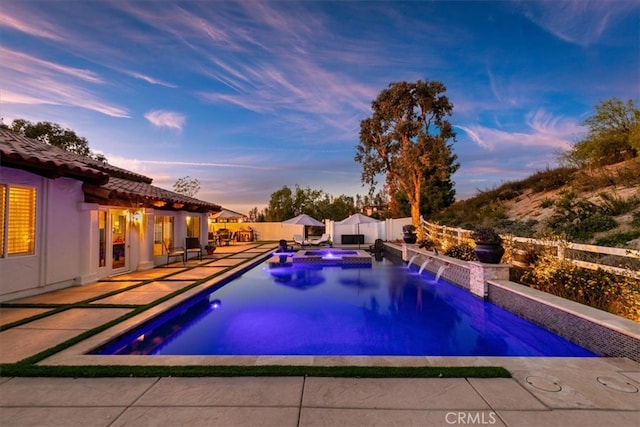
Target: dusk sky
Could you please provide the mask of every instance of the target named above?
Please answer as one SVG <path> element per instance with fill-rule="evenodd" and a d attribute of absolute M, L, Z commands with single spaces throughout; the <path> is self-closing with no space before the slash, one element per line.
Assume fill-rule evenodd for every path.
<path fill-rule="evenodd" d="M 458 135 L 454 145 L 461 167 L 454 177 L 458 200 L 557 164 L 557 154 L 586 133 L 581 124 L 599 102 L 613 97 L 640 102 L 640 1 L 336 1 L 127 1 L 3 0 L 0 10 L 0 113 L 6 125 L 16 118 L 57 123 L 88 139 L 91 149 L 105 155 L 110 163 L 152 177 L 155 185 L 169 189 L 183 176 L 199 179 L 202 188 L 196 197 L 245 213 L 253 207 L 264 208 L 273 192 L 285 186 L 321 189 L 333 196 L 367 194 L 360 181 L 361 165 L 353 160 L 361 120 L 371 115 L 371 101 L 393 81 L 441 80 L 455 109 L 451 120 Z"/>

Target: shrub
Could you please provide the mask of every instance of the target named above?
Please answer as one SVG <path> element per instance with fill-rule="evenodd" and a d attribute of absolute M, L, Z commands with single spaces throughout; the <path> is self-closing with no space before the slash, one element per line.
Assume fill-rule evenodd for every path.
<path fill-rule="evenodd" d="M 540 221 L 533 219 L 529 219 L 525 221 L 517 220 L 511 220 L 507 219 L 496 222 L 495 227 L 499 229 L 502 234 L 511 234 L 515 236 L 524 237 L 533 237 L 537 225 Z"/>
<path fill-rule="evenodd" d="M 546 197 L 540 201 L 540 208 L 549 208 L 554 205 L 554 201 L 552 198 Z"/>
<path fill-rule="evenodd" d="M 601 201 L 600 206 L 603 212 L 610 215 L 615 216 L 630 212 L 640 205 L 640 198 L 636 197 L 630 197 L 626 199 L 622 198 L 622 197 L 603 192 L 599 194 Z"/>
<path fill-rule="evenodd" d="M 622 316 L 635 321 L 640 321 L 640 280 L 629 277 L 612 274 L 601 269 L 591 270 L 581 268 L 566 260 L 561 260 L 549 255 L 543 255 L 538 259 L 533 268 L 522 275 L 521 283 L 533 288 Z"/>
<path fill-rule="evenodd" d="M 412 234 L 414 234 L 416 231 L 416 226 L 412 224 L 407 224 L 402 227 L 403 233 Z"/>
<path fill-rule="evenodd" d="M 637 212 L 633 213 L 633 218 L 631 222 L 631 225 L 636 228 L 640 229 L 640 212 Z"/>
<path fill-rule="evenodd" d="M 453 246 L 445 251 L 444 255 L 448 256 L 465 261 L 479 261 L 471 245 L 465 243 Z"/>
<path fill-rule="evenodd" d="M 599 239 L 596 241 L 596 245 L 602 246 L 615 247 L 625 247 L 631 241 L 640 237 L 640 230 L 634 230 L 632 231 L 613 234 Z"/>
<path fill-rule="evenodd" d="M 522 181 L 523 186 L 526 188 L 530 188 L 537 193 L 551 190 L 559 188 L 571 182 L 573 176 L 577 169 L 572 167 L 564 167 L 553 169 L 549 169 L 548 166 L 546 170 L 536 172 L 535 174 Z"/>
<path fill-rule="evenodd" d="M 475 242 L 483 244 L 495 244 L 502 243 L 502 239 L 495 229 L 491 227 L 476 227 L 472 232 L 471 237 Z"/>
<path fill-rule="evenodd" d="M 599 232 L 607 231 L 616 228 L 618 225 L 614 218 L 611 215 L 598 213 L 581 220 L 577 225 L 580 230 L 594 233 Z"/>

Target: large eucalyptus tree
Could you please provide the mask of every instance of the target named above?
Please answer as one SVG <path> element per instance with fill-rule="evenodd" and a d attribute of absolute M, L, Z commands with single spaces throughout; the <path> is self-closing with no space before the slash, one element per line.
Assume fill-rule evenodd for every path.
<path fill-rule="evenodd" d="M 439 181 L 447 181 L 458 168 L 457 157 L 453 152 L 451 142 L 455 141 L 455 133 L 448 119 L 452 112 L 453 106 L 444 94 L 447 88 L 441 82 L 420 80 L 414 83 L 402 82 L 391 83 L 387 89 L 382 90 L 378 96 L 372 103 L 372 116 L 360 121 L 360 139 L 355 160 L 362 164 L 361 182 L 375 188 L 378 175 L 384 175 L 389 188 L 397 188 L 405 192 L 411 208 L 411 215 L 414 226 L 419 224 L 421 195 L 427 193 L 422 191 L 422 186 L 434 181 L 425 178 L 434 177 Z"/>

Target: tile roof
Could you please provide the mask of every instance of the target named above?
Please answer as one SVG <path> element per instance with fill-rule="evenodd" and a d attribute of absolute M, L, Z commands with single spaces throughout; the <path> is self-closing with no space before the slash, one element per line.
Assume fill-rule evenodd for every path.
<path fill-rule="evenodd" d="M 118 199 L 130 202 L 135 202 L 143 206 L 165 207 L 160 202 L 164 202 L 168 208 L 196 211 L 218 211 L 222 208 L 219 205 L 190 197 L 151 185 L 151 178 L 99 161 L 68 152 L 57 147 L 21 135 L 6 129 L 0 129 L 0 164 L 27 170 L 51 178 L 55 178 L 64 176 L 80 180 L 86 183 L 83 187 L 86 197 L 106 202 Z"/>
<path fill-rule="evenodd" d="M 190 210 L 219 211 L 222 208 L 218 205 L 200 200 L 167 190 L 148 184 L 119 178 L 111 177 L 108 182 L 100 187 L 111 191 L 110 197 L 125 198 L 142 202 L 146 202 L 163 201 L 169 204 L 180 204 L 190 207 Z"/>
<path fill-rule="evenodd" d="M 88 165 L 76 156 L 61 149 L 21 135 L 7 129 L 0 129 L 0 160 L 3 166 L 16 167 L 29 170 L 50 177 L 66 176 L 85 181 L 104 183 L 108 181 L 109 175 L 105 172 Z"/>

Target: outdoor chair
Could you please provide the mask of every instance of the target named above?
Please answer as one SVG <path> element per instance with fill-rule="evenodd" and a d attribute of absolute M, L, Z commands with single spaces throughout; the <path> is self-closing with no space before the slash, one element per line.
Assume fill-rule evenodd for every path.
<path fill-rule="evenodd" d="M 182 247 L 172 247 L 168 245 L 166 241 L 163 240 L 163 244 L 166 252 L 167 254 L 167 266 L 169 263 L 171 258 L 175 258 L 180 257 L 182 260 L 183 264 L 185 263 L 185 259 L 186 253 L 184 248 Z"/>
<path fill-rule="evenodd" d="M 220 243 L 226 246 L 229 246 L 232 234 L 228 231 L 218 231 L 218 236 Z"/>
<path fill-rule="evenodd" d="M 202 260 L 202 251 L 203 253 L 202 247 L 200 244 L 199 238 L 195 237 L 187 237 L 185 243 L 186 252 L 185 257 L 188 261 L 189 254 L 193 254 L 193 253 L 197 254 L 199 260 Z"/>
<path fill-rule="evenodd" d="M 330 239 L 330 235 L 325 233 L 324 232 L 319 239 L 314 239 L 309 242 L 310 245 L 314 246 L 318 246 L 322 245 L 329 244 Z"/>
<path fill-rule="evenodd" d="M 367 250 L 373 255 L 374 255 L 376 260 L 380 260 L 382 257 L 384 249 L 384 243 L 382 239 L 376 239 L 373 245 L 370 245 L 369 249 Z"/>
<path fill-rule="evenodd" d="M 294 243 L 300 245 L 300 247 L 304 247 L 307 244 L 302 236 L 303 235 L 299 235 L 295 234 L 293 237 Z"/>

